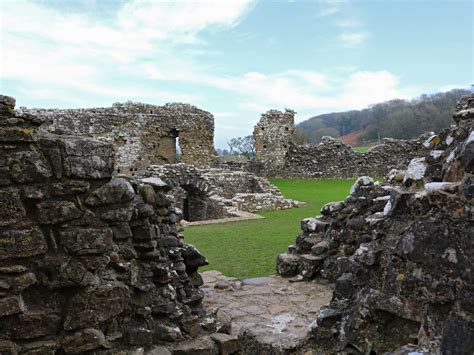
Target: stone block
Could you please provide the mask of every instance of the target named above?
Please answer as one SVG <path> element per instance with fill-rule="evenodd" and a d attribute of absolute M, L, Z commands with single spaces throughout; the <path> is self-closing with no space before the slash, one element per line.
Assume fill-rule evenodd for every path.
<path fill-rule="evenodd" d="M 153 344 L 153 333 L 151 330 L 142 328 L 134 328 L 129 330 L 128 335 L 129 343 L 130 345 L 139 346 L 148 346 Z"/>
<path fill-rule="evenodd" d="M 19 191 L 15 189 L 2 189 L 0 192 L 0 227 L 4 226 L 8 226 L 18 224 L 25 219 L 26 213 L 19 194 Z"/>
<path fill-rule="evenodd" d="M 163 341 L 170 342 L 176 342 L 183 339 L 183 336 L 179 327 L 174 326 L 174 327 L 163 324 L 155 324 L 153 327 L 154 336 L 155 342 Z"/>
<path fill-rule="evenodd" d="M 56 354 L 56 350 L 59 348 L 59 344 L 57 342 L 50 340 L 46 340 L 48 341 L 40 341 L 29 343 L 22 345 L 21 352 L 21 354 L 28 355 L 52 355 Z"/>
<path fill-rule="evenodd" d="M 219 352 L 217 346 L 210 337 L 205 337 L 186 342 L 179 345 L 173 349 L 173 355 L 217 355 Z"/>
<path fill-rule="evenodd" d="M 96 190 L 92 192 L 86 200 L 86 204 L 93 206 L 98 206 L 116 204 L 125 203 L 130 201 L 135 198 L 135 193 L 133 188 L 130 183 L 126 180 L 117 178 L 118 179 L 113 179 L 109 182 L 103 185 Z"/>
<path fill-rule="evenodd" d="M 44 336 L 55 335 L 61 328 L 61 317 L 51 312 L 29 312 L 27 313 L 19 314 L 9 319 L 8 326 L 9 327 L 8 331 L 13 339 L 32 339 Z"/>
<path fill-rule="evenodd" d="M 11 297 L 0 298 L 0 317 L 2 317 L 10 315 L 24 312 L 26 309 L 22 300 L 21 296 L 9 296 Z"/>
<path fill-rule="evenodd" d="M 83 353 L 90 350 L 101 348 L 106 346 L 106 340 L 104 334 L 99 330 L 92 328 L 87 328 L 64 338 L 62 344 L 63 349 L 68 353 L 76 354 L 79 353 Z"/>
<path fill-rule="evenodd" d="M 219 350 L 219 354 L 226 355 L 237 353 L 241 350 L 240 342 L 239 341 L 238 336 L 234 336 L 226 334 L 220 333 L 216 333 L 211 335 L 211 339 L 217 344 Z"/>
<path fill-rule="evenodd" d="M 42 232 L 39 228 L 34 227 L 32 228 L 17 230 L 9 230 L 0 232 L 0 260 L 29 257 L 44 254 L 47 250 L 47 245 Z"/>
<path fill-rule="evenodd" d="M 65 174 L 69 177 L 83 179 L 103 179 L 111 177 L 114 169 L 114 147 L 110 144 L 104 143 L 91 139 L 79 137 L 68 137 L 68 139 L 63 141 L 65 154 L 63 164 Z"/>
<path fill-rule="evenodd" d="M 116 240 L 122 240 L 127 239 L 132 237 L 132 232 L 129 224 L 127 223 L 121 223 L 111 227 L 113 232 L 113 238 Z"/>
<path fill-rule="evenodd" d="M 56 224 L 69 221 L 80 218 L 82 214 L 81 210 L 72 202 L 68 201 L 47 201 L 36 204 L 36 208 L 37 206 L 38 219 L 41 224 Z"/>
<path fill-rule="evenodd" d="M 113 239 L 113 234 L 112 229 L 108 228 L 101 229 L 89 228 L 76 228 L 69 230 L 59 232 L 60 240 L 60 244 L 70 253 L 74 255 L 88 255 L 99 254 L 111 251 L 113 247 L 112 243 Z"/>
<path fill-rule="evenodd" d="M 128 306 L 130 298 L 129 288 L 125 285 L 121 283 L 114 283 L 116 284 L 104 285 L 88 288 L 78 294 L 72 298 L 68 305 L 68 309 L 64 323 L 64 328 L 70 330 L 95 325 L 96 322 L 102 322 L 123 312 Z"/>
<path fill-rule="evenodd" d="M 0 143 L 29 143 L 37 141 L 37 129 L 33 127 L 1 127 L 0 132 Z"/>
<path fill-rule="evenodd" d="M 18 183 L 39 182 L 43 182 L 53 175 L 48 163 L 41 153 L 34 151 L 25 151 L 16 153 L 10 156 L 8 164 L 10 169 L 10 176 L 11 180 Z"/>
<path fill-rule="evenodd" d="M 19 353 L 20 347 L 15 343 L 10 341 L 4 340 L 0 340 L 0 354 L 5 355 L 16 355 Z"/>

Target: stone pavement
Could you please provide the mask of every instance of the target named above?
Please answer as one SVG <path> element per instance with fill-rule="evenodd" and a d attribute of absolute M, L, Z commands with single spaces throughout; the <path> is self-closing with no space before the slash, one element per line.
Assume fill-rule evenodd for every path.
<path fill-rule="evenodd" d="M 308 326 L 315 320 L 317 311 L 324 305 L 328 304 L 332 296 L 332 291 L 330 287 L 312 282 L 304 282 L 292 283 L 287 279 L 276 276 L 239 280 L 227 277 L 216 271 L 208 271 L 201 273 L 205 283 L 202 289 L 205 293 L 204 306 L 217 311 L 218 317 L 230 316 L 232 323 L 232 329 L 231 334 L 236 335 L 245 333 L 261 345 L 284 352 L 296 348 L 297 344 L 303 340 L 307 333 Z"/>

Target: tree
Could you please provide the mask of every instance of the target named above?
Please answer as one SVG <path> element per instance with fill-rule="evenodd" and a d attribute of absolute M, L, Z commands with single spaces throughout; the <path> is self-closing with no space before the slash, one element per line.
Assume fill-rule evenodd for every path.
<path fill-rule="evenodd" d="M 255 154 L 255 143 L 254 138 L 251 134 L 250 136 L 232 138 L 227 144 L 231 150 L 231 154 L 234 152 L 247 158 L 247 159 L 251 159 Z"/>
<path fill-rule="evenodd" d="M 301 145 L 306 144 L 308 143 L 310 139 L 309 138 L 305 131 L 297 126 L 296 125 L 292 138 L 292 142 L 297 145 Z"/>

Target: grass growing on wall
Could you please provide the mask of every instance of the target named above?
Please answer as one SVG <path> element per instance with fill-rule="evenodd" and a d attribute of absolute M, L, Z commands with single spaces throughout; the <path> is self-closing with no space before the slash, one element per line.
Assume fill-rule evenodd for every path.
<path fill-rule="evenodd" d="M 208 259 L 211 264 L 199 270 L 218 270 L 229 276 L 242 278 L 271 275 L 275 273 L 275 259 L 278 254 L 287 250 L 288 245 L 293 244 L 296 236 L 300 233 L 300 221 L 304 218 L 318 216 L 321 206 L 330 201 L 343 200 L 349 193 L 349 189 L 355 180 L 328 179 L 324 180 L 295 180 L 277 179 L 272 181 L 286 197 L 306 202 L 307 207 L 280 211 L 264 212 L 260 214 L 265 217 L 265 219 L 209 225 L 185 227 L 185 241 L 196 246 Z"/>

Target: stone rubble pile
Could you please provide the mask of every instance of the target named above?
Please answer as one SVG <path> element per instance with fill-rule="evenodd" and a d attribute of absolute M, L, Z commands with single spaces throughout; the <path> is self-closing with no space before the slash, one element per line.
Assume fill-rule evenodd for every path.
<path fill-rule="evenodd" d="M 248 172 L 216 168 L 198 168 L 184 164 L 151 166 L 147 169 L 146 176 L 158 177 L 174 188 L 170 193 L 175 201 L 175 205 L 181 209 L 185 209 L 183 201 L 194 192 L 199 194 L 199 200 L 201 215 L 193 220 L 202 220 L 219 219 L 234 216 L 240 211 L 255 213 L 265 211 L 286 209 L 305 206 L 302 202 L 285 198 L 278 189 L 265 178 L 257 176 Z"/>
<path fill-rule="evenodd" d="M 461 98 L 454 114 L 455 126 L 427 139 L 424 144 L 428 151 L 424 157 L 412 159 L 406 170 L 392 170 L 384 183 L 379 183 L 366 176 L 359 178 L 344 201 L 326 204 L 321 210 L 321 216 L 302 220 L 302 233 L 286 254 L 279 255 L 277 259 L 278 274 L 299 280 L 323 278 L 335 283 L 332 302 L 321 309 L 309 332 L 307 347 L 328 352 L 342 351 L 350 353 L 381 353 L 392 351 L 400 355 L 410 352 L 444 354 L 474 354 L 474 149 L 474 94 Z"/>
<path fill-rule="evenodd" d="M 199 289 L 203 281 L 197 271 L 199 266 L 206 265 L 208 261 L 192 246 L 184 243 L 181 236 L 180 213 L 166 196 L 170 187 L 158 179 L 134 179 L 112 178 L 114 167 L 114 149 L 112 145 L 89 138 L 64 135 L 60 136 L 37 130 L 42 120 L 25 113 L 16 116 L 14 98 L 0 95 L 0 354 L 102 353 L 107 354 L 139 354 L 128 349 L 139 347 L 148 349 L 156 344 L 174 348 L 170 344 L 215 331 L 217 326 L 214 318 L 207 315 L 201 305 L 203 294 Z M 168 354 L 168 350 L 160 346 L 154 348 L 154 354 Z"/>

